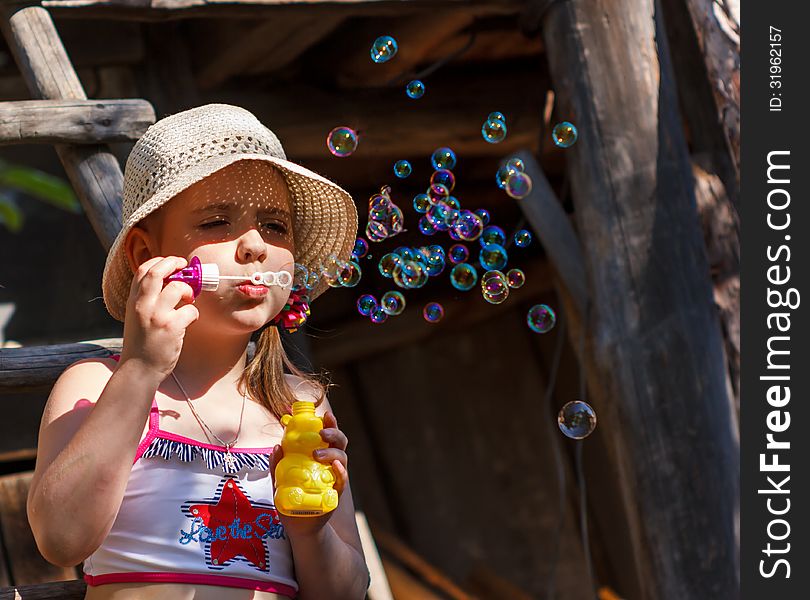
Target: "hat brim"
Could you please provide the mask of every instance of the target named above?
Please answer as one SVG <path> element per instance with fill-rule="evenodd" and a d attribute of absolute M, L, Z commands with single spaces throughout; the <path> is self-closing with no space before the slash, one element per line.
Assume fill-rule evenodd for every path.
<path fill-rule="evenodd" d="M 113 318 L 124 321 L 133 275 L 123 250 L 123 242 L 133 226 L 191 185 L 236 162 L 244 160 L 255 160 L 268 163 L 282 171 L 289 189 L 294 216 L 295 261 L 311 269 L 317 269 L 326 256 L 334 255 L 342 260 L 348 260 L 357 237 L 358 223 L 357 209 L 349 193 L 320 175 L 293 162 L 264 154 L 235 153 L 209 157 L 190 167 L 177 176 L 173 182 L 160 190 L 136 209 L 123 225 L 108 253 L 102 279 L 102 292 L 106 308 Z M 329 288 L 328 282 L 322 277 L 309 294 L 311 302 Z"/>

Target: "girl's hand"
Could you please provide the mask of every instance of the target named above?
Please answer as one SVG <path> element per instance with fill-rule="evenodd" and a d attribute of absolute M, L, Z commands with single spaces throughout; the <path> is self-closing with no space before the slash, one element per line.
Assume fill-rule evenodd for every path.
<path fill-rule="evenodd" d="M 345 451 L 348 444 L 348 438 L 338 427 L 336 418 L 332 412 L 328 411 L 323 416 L 324 427 L 320 432 L 322 440 L 329 444 L 329 448 L 318 449 L 314 453 L 313 459 L 326 465 L 332 466 L 336 477 L 334 488 L 338 494 L 339 500 L 348 484 L 348 473 L 347 468 L 348 458 Z M 299 517 L 283 515 L 279 511 L 279 518 L 286 531 L 292 536 L 302 536 L 313 535 L 320 531 L 327 523 L 335 511 L 333 510 L 325 514 L 314 517 Z M 276 445 L 272 455 L 270 468 L 273 475 L 275 484 L 275 468 L 283 457 L 283 449 L 280 445 Z"/>
<path fill-rule="evenodd" d="M 199 317 L 199 311 L 193 304 L 194 300 L 192 287 L 185 282 L 173 281 L 164 286 L 164 279 L 188 264 L 187 259 L 177 256 L 155 257 L 141 264 L 132 281 L 126 312 L 121 363 L 131 359 L 137 361 L 161 381 L 170 375 L 178 360 L 182 349 L 186 328 Z M 179 308 L 174 308 L 181 302 L 186 303 Z"/>

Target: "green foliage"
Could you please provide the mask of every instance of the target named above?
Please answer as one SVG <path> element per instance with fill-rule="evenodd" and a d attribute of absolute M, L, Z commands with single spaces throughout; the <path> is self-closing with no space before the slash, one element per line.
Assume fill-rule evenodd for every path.
<path fill-rule="evenodd" d="M 63 210 L 76 214 L 81 213 L 81 206 L 70 184 L 62 179 L 30 167 L 12 165 L 0 159 L 0 191 L 11 189 L 16 190 Z M 0 195 L 0 222 L 12 232 L 17 234 L 21 229 L 24 221 L 22 213 L 16 205 L 8 198 Z"/>

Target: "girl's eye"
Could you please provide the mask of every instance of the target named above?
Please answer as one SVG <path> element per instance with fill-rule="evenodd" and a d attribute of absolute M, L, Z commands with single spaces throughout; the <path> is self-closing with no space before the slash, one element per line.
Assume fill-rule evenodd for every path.
<path fill-rule="evenodd" d="M 220 225 L 221 224 L 227 224 L 227 221 L 219 220 L 215 221 L 214 221 L 200 225 L 201 228 L 209 228 Z"/>
<path fill-rule="evenodd" d="M 270 229 L 274 229 L 282 233 L 287 233 L 287 228 L 285 224 L 280 222 L 269 222 L 262 225 Z M 228 221 L 222 220 L 217 220 L 211 222 L 199 225 L 200 227 L 205 229 L 215 227 L 224 224 L 228 224 Z"/>

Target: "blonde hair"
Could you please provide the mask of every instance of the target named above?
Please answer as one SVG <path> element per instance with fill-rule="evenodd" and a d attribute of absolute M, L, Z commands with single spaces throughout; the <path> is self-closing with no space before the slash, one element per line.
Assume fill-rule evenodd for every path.
<path fill-rule="evenodd" d="M 238 387 L 241 391 L 246 385 L 248 394 L 280 420 L 282 415 L 291 413 L 293 402 L 297 400 L 310 400 L 314 397 L 315 406 L 320 406 L 326 396 L 327 390 L 335 385 L 326 379 L 329 375 L 323 372 L 317 375 L 301 371 L 289 358 L 282 344 L 280 333 L 277 327 L 270 325 L 261 330 L 258 336 L 255 354 L 247 365 L 238 383 Z M 285 367 L 294 375 L 302 379 L 312 393 L 312 397 L 303 398 L 297 392 L 300 384 L 292 388 L 285 377 Z"/>

